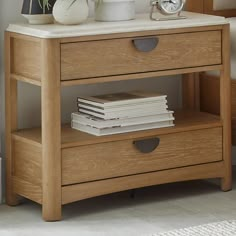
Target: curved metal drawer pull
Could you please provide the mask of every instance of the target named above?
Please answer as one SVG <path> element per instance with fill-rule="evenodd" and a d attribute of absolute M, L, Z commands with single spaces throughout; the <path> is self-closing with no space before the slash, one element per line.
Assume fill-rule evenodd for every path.
<path fill-rule="evenodd" d="M 159 39 L 157 37 L 153 37 L 151 38 L 145 38 L 133 39 L 133 43 L 137 50 L 141 51 L 142 52 L 149 52 L 155 49 L 157 46 L 159 42 Z"/>
<path fill-rule="evenodd" d="M 158 138 L 154 138 L 150 139 L 134 141 L 133 143 L 138 150 L 142 153 L 150 153 L 154 151 L 159 145 L 160 143 L 160 139 Z"/>

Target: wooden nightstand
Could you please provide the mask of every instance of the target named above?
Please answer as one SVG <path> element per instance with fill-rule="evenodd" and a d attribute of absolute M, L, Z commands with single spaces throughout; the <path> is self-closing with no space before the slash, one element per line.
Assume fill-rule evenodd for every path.
<path fill-rule="evenodd" d="M 197 179 L 222 178 L 222 189 L 226 191 L 231 189 L 231 143 L 230 106 L 229 27 L 224 18 L 184 12 L 186 20 L 163 22 L 151 22 L 147 15 L 139 15 L 136 20 L 127 22 L 105 23 L 90 22 L 80 26 L 68 27 L 55 25 L 35 26 L 17 24 L 9 26 L 5 36 L 6 58 L 6 132 L 7 167 L 7 204 L 18 205 L 18 196 L 22 196 L 41 204 L 43 209 L 43 218 L 47 221 L 61 220 L 61 205 L 88 198 L 124 190 L 165 183 Z M 183 83 L 183 110 L 176 112 L 176 127 L 158 129 L 101 137 L 97 137 L 71 129 L 69 126 L 61 126 L 61 87 L 124 80 L 140 79 L 177 74 L 184 74 Z M 21 81 L 41 87 L 42 115 L 42 127 L 37 129 L 17 130 L 17 81 Z M 221 71 L 221 115 L 217 116 L 199 111 L 199 90 L 197 72 L 216 70 Z M 160 140 L 160 146 L 152 153 L 144 154 L 135 149 L 134 141 L 147 139 L 157 136 Z M 157 47 L 145 52 L 134 43 L 137 39 L 148 45 L 153 38 L 158 39 Z"/>

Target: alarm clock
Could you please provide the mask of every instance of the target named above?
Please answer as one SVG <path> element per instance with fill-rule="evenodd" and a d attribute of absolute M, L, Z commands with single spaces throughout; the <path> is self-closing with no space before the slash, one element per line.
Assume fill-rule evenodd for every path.
<path fill-rule="evenodd" d="M 170 20 L 185 19 L 186 17 L 181 15 L 181 13 L 184 7 L 186 0 L 151 0 L 151 6 L 150 19 L 153 20 L 159 21 L 164 20 Z M 155 19 L 154 15 L 156 11 L 160 17 L 156 18 Z"/>

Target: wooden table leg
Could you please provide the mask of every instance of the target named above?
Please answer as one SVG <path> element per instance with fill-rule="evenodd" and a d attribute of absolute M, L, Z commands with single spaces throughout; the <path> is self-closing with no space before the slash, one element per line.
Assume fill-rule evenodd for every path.
<path fill-rule="evenodd" d="M 231 138 L 231 91 L 230 68 L 230 53 L 229 55 L 230 49 L 229 27 L 227 24 L 223 29 L 223 69 L 221 72 L 220 80 L 221 90 L 220 95 L 221 117 L 223 124 L 223 156 L 225 167 L 224 174 L 224 178 L 223 178 L 221 183 L 221 187 L 223 191 L 228 191 L 232 189 L 232 164 L 231 149 L 232 145 Z"/>
<path fill-rule="evenodd" d="M 6 141 L 6 164 L 7 168 L 6 185 L 6 201 L 8 205 L 14 206 L 18 204 L 19 204 L 19 199 L 18 195 L 14 193 L 13 184 L 13 171 L 12 148 L 12 144 L 11 133 L 16 130 L 17 130 L 17 81 L 12 79 L 11 78 L 10 73 L 11 75 L 11 65 L 10 61 L 11 53 L 11 40 L 10 33 L 6 33 L 5 36 L 5 110 L 6 114 L 5 115 L 6 123 L 5 127 L 6 137 L 5 143 Z"/>
<path fill-rule="evenodd" d="M 184 74 L 182 77 L 182 95 L 183 107 L 184 109 L 193 110 L 200 110 L 200 93 L 199 88 L 200 90 L 199 77 L 199 73 L 192 73 L 190 74 Z"/>
<path fill-rule="evenodd" d="M 60 72 L 60 45 L 58 40 L 42 39 L 42 56 L 41 60 L 42 70 L 42 91 L 41 95 L 42 107 L 42 185 L 43 199 L 42 203 L 43 211 L 43 219 L 47 221 L 54 221 L 61 220 L 61 207 L 62 203 L 61 198 L 61 103 Z"/>

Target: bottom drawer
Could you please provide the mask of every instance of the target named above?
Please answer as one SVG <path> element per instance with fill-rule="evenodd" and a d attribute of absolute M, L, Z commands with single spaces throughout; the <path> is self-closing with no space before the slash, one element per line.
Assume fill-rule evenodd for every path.
<path fill-rule="evenodd" d="M 62 184 L 66 185 L 103 179 L 149 172 L 166 169 L 212 162 L 222 160 L 222 127 L 214 128 L 180 133 L 163 135 L 157 137 L 153 137 L 136 140 L 127 140 L 105 143 L 84 146 L 64 149 L 62 151 Z M 153 138 L 159 141 L 159 145 L 155 148 L 156 143 L 152 143 Z M 141 146 L 135 145 L 135 141 L 142 141 Z M 151 151 L 148 153 L 144 153 L 141 151 Z M 148 140 L 150 140 L 150 146 Z"/>

